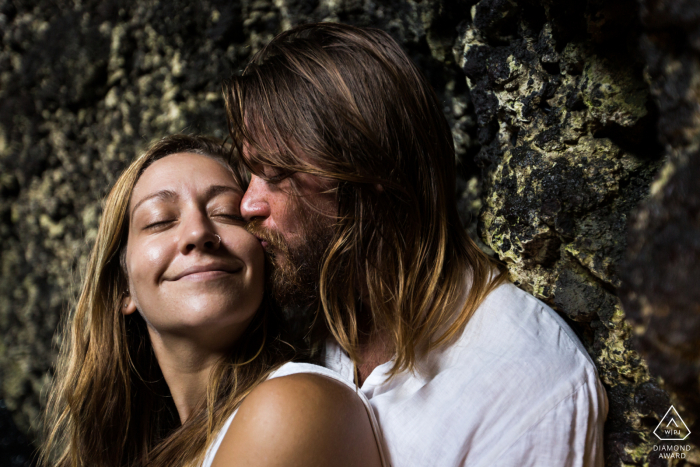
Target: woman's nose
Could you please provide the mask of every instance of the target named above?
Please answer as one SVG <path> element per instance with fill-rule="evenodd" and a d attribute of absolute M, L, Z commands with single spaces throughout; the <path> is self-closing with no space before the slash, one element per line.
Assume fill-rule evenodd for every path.
<path fill-rule="evenodd" d="M 266 219 L 270 214 L 270 207 L 267 199 L 268 189 L 265 181 L 253 174 L 248 187 L 241 201 L 241 216 L 247 221 L 257 218 Z"/>
<path fill-rule="evenodd" d="M 216 232 L 213 225 L 204 214 L 198 212 L 192 213 L 183 218 L 181 224 L 182 233 L 180 237 L 179 244 L 180 250 L 184 255 L 196 249 L 200 250 L 215 251 L 220 247 L 221 242 L 221 238 Z"/>

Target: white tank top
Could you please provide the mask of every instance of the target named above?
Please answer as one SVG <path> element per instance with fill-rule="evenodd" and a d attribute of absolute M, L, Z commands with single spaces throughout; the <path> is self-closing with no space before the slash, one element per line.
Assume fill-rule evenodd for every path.
<path fill-rule="evenodd" d="M 373 410 L 367 398 L 362 391 L 357 390 L 354 384 L 348 381 L 335 371 L 313 364 L 292 362 L 288 362 L 269 375 L 268 379 L 281 377 L 293 374 L 306 373 L 315 374 L 327 377 L 339 382 L 352 389 L 362 401 L 370 421 L 373 433 L 379 452 L 382 466 L 389 467 L 385 457 L 383 440 L 377 420 Z M 212 443 L 209 447 L 201 467 L 211 467 L 216 454 L 225 435 L 229 427 L 237 412 L 237 408 L 228 418 Z"/>

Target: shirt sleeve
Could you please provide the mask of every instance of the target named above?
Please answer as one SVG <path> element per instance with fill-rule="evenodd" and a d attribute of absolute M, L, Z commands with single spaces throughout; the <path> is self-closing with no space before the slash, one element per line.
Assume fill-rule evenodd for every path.
<path fill-rule="evenodd" d="M 572 394 L 543 413 L 541 418 L 534 423 L 511 443 L 502 453 L 498 454 L 490 464 L 502 467 L 533 467 L 537 466 L 580 467 L 604 467 L 603 446 L 603 427 L 608 411 L 607 397 L 601 383 L 598 379 L 594 384 L 587 382 L 583 384 Z"/>

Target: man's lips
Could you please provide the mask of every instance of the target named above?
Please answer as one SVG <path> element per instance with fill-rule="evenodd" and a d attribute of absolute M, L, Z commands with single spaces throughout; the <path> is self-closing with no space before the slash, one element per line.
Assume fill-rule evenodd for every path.
<path fill-rule="evenodd" d="M 256 239 L 260 242 L 261 246 L 265 249 L 268 248 L 269 244 L 269 242 L 263 238 L 256 235 L 255 234 Z"/>
<path fill-rule="evenodd" d="M 193 281 L 212 279 L 223 275 L 232 274 L 239 272 L 243 269 L 242 265 L 209 264 L 207 265 L 195 265 L 185 269 L 171 278 L 167 279 L 170 281 L 177 281 L 182 279 L 187 280 L 195 280 Z"/>

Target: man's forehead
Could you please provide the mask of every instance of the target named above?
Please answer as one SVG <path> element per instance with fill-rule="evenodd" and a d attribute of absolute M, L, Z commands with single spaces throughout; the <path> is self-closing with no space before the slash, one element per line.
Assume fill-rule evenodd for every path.
<path fill-rule="evenodd" d="M 281 152 L 278 147 L 270 144 L 265 144 L 261 145 L 257 142 L 254 144 L 247 140 L 244 140 L 241 146 L 242 156 L 247 162 L 254 163 L 269 163 L 271 158 L 270 156 L 274 154 L 280 154 Z"/>
<path fill-rule="evenodd" d="M 242 136 L 241 145 L 242 157 L 249 161 L 260 161 L 265 158 L 265 155 L 280 153 L 281 148 L 287 146 L 280 135 L 263 123 L 259 118 L 252 117 L 247 111 L 244 120 L 245 127 Z"/>
<path fill-rule="evenodd" d="M 241 145 L 241 155 L 244 161 L 251 169 L 261 165 L 273 167 L 281 167 L 290 168 L 290 166 L 301 167 L 299 166 L 313 167 L 312 161 L 305 154 L 300 148 L 298 144 L 291 142 L 284 144 L 274 144 L 270 142 L 257 142 L 243 141 Z"/>

